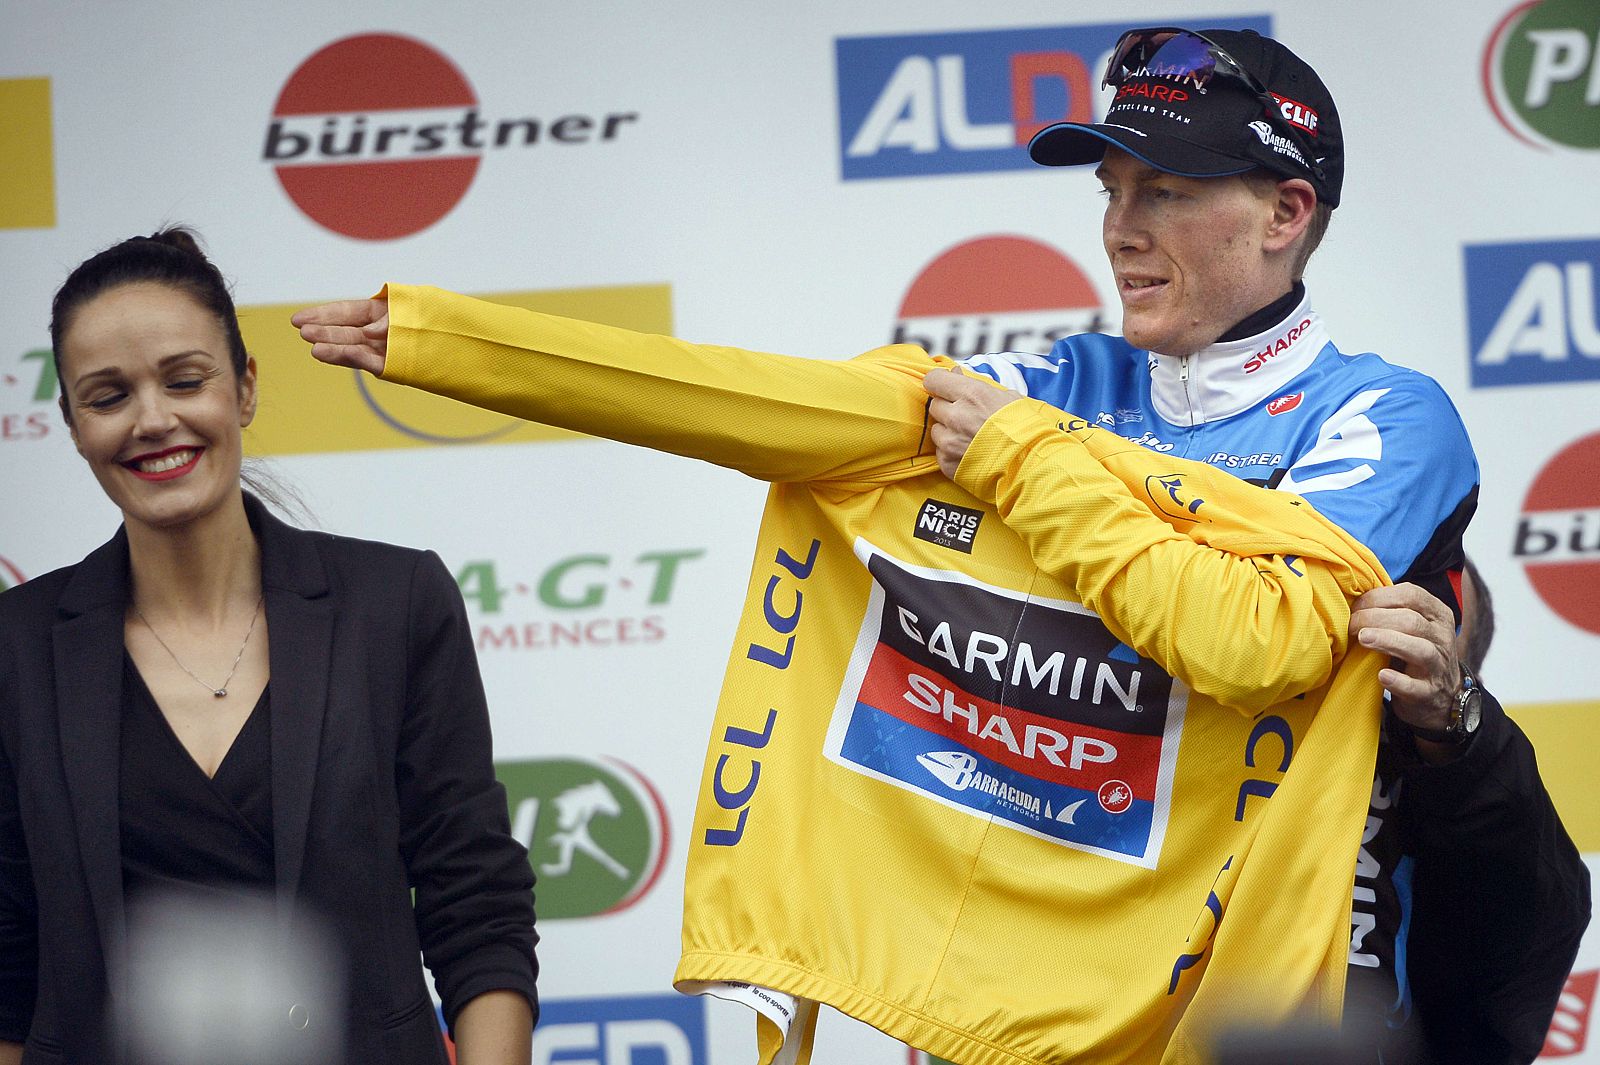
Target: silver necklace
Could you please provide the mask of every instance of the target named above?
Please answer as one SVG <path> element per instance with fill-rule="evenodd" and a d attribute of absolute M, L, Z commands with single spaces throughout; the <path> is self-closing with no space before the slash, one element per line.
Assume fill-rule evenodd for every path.
<path fill-rule="evenodd" d="M 223 698 L 228 695 L 227 686 L 231 681 L 242 659 L 243 654 L 251 638 L 264 601 L 264 590 L 252 614 L 251 623 L 227 676 L 220 686 L 214 687 L 204 681 L 185 665 L 159 635 L 143 614 L 137 604 L 133 606 L 135 613 L 159 644 L 182 670 L 216 698 Z"/>

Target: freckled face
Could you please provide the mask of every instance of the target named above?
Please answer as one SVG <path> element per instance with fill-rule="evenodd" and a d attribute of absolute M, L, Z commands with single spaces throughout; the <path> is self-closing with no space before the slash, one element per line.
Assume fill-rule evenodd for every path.
<path fill-rule="evenodd" d="M 240 492 L 241 430 L 252 422 L 256 401 L 255 366 L 251 359 L 241 380 L 231 368 L 226 335 L 215 317 L 186 293 L 153 283 L 131 283 L 106 292 L 78 308 L 61 340 L 62 374 L 74 443 L 106 493 L 130 522 L 166 528 L 203 518 Z"/>
<path fill-rule="evenodd" d="M 1103 243 L 1114 272 L 1123 309 L 1123 334 L 1136 346 L 1170 356 L 1189 355 L 1209 345 L 1239 321 L 1283 294 L 1288 288 L 1264 257 L 1263 243 L 1273 218 L 1275 202 L 1239 177 L 1185 178 L 1155 170 L 1119 149 L 1111 148 L 1096 172 L 1108 196 L 1103 225 Z"/>

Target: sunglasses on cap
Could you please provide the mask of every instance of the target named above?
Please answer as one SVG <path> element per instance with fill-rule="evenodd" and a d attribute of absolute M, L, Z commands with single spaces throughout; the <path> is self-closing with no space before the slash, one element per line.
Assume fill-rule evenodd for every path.
<path fill-rule="evenodd" d="M 1188 79 L 1201 94 L 1213 79 L 1220 78 L 1247 89 L 1259 99 L 1270 122 L 1287 136 L 1300 150 L 1308 168 L 1319 182 L 1326 181 L 1326 176 L 1311 147 L 1297 128 L 1283 117 L 1278 98 L 1255 76 L 1221 46 L 1196 32 L 1174 27 L 1134 29 L 1123 34 L 1112 51 L 1102 82 L 1102 88 L 1118 86 L 1132 76 Z"/>

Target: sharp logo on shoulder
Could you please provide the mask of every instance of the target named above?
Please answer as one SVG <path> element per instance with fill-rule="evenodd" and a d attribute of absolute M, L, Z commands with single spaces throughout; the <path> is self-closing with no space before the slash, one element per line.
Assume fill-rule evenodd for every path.
<path fill-rule="evenodd" d="M 497 763 L 496 774 L 508 792 L 513 836 L 526 846 L 538 880 L 539 919 L 586 917 L 618 912 L 638 902 L 658 881 L 668 849 L 669 826 L 665 806 L 653 785 L 632 767 L 616 759 L 543 759 Z"/>
<path fill-rule="evenodd" d="M 539 1024 L 533 1035 L 532 1065 L 673 1065 L 709 1065 L 705 997 L 676 995 L 624 996 L 578 999 L 551 999 L 541 996 Z"/>
<path fill-rule="evenodd" d="M 0 79 L 0 157 L 6 161 L 0 168 L 0 229 L 48 228 L 56 225 L 53 124 L 50 78 Z"/>
<path fill-rule="evenodd" d="M 895 36 L 839 38 L 835 43 L 842 179 L 847 180 L 1032 168 L 1024 147 L 1036 132 L 1058 121 L 1093 121 L 1098 107 L 1098 81 L 1110 51 L 1122 33 L 1140 23 L 1113 23 Z M 1195 17 L 1189 24 L 1271 33 L 1271 19 Z"/>
<path fill-rule="evenodd" d="M 970 554 L 983 516 L 981 511 L 962 507 L 930 498 L 925 501 L 918 515 L 913 535 L 917 538 L 948 548 Z"/>
<path fill-rule="evenodd" d="M 245 434 L 249 453 L 258 456 L 583 439 L 579 434 L 519 420 L 416 389 L 373 378 L 363 372 L 327 366 L 312 359 L 297 332 L 284 326 L 292 312 L 317 300 L 311 298 L 292 304 L 240 306 L 240 325 L 247 348 L 272 375 L 256 420 Z M 536 290 L 478 294 L 493 302 L 651 333 L 672 333 L 671 287 L 655 284 L 557 290 Z"/>
<path fill-rule="evenodd" d="M 1483 51 L 1481 76 L 1487 100 L 1498 121 L 1514 137 L 1536 148 L 1600 149 L 1600 7 L 1591 0 L 1528 0 L 1511 9 L 1493 29 Z"/>
<path fill-rule="evenodd" d="M 944 250 L 916 276 L 903 298 L 891 343 L 913 343 L 930 353 L 960 360 L 995 352 L 1048 352 L 1057 339 L 1077 333 L 1101 331 L 1105 323 L 1100 297 L 1082 269 L 1070 258 L 1052 246 L 1028 237 L 993 235 L 972 239 Z"/>
<path fill-rule="evenodd" d="M 1600 379 L 1600 294 L 1596 291 L 1600 269 L 1600 238 L 1562 241 L 1467 246 L 1464 250 L 1472 386 L 1484 387 Z"/>
<path fill-rule="evenodd" d="M 854 679 L 839 693 L 825 748 L 828 757 L 844 767 L 1039 838 L 1148 867 L 1156 861 L 1170 798 L 1172 766 L 1163 764 L 1162 751 L 1178 741 L 1185 701 L 1182 688 L 1155 665 L 1118 641 L 1095 615 L 1075 604 L 1007 591 L 951 571 L 919 567 L 894 560 L 860 540 L 856 551 L 874 579 L 873 595 L 846 676 Z M 1110 802 L 1108 781 L 1127 792 Z"/>
<path fill-rule="evenodd" d="M 1272 344 L 1254 354 L 1244 362 L 1243 369 L 1244 374 L 1251 374 L 1262 368 L 1266 363 L 1289 349 L 1311 326 L 1312 319 L 1307 318 L 1293 327 L 1284 335 L 1280 337 Z"/>
<path fill-rule="evenodd" d="M 288 78 L 274 106 L 261 157 L 272 165 L 286 193 L 309 218 L 331 231 L 359 239 L 389 240 L 419 232 L 446 216 L 468 192 L 483 153 L 551 144 L 561 149 L 612 141 L 639 119 L 638 112 L 572 113 L 549 119 L 533 116 L 486 119 L 480 115 L 478 96 L 451 59 L 423 41 L 394 34 L 365 34 L 339 39 L 310 56 Z"/>

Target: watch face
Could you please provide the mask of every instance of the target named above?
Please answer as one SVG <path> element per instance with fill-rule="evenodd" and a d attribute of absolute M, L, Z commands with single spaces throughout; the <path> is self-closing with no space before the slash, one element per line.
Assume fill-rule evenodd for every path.
<path fill-rule="evenodd" d="M 1466 734 L 1470 735 L 1476 732 L 1481 722 L 1481 691 L 1474 685 L 1463 692 L 1460 713 L 1461 730 Z"/>

